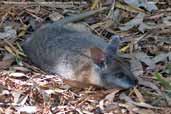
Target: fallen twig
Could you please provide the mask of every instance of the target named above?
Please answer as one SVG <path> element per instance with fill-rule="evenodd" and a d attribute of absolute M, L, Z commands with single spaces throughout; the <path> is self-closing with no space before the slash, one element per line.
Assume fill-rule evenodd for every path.
<path fill-rule="evenodd" d="M 85 2 L 80 2 L 82 3 L 78 2 L 13 2 L 1 1 L 0 4 L 9 5 L 13 5 L 17 6 L 15 5 L 20 6 L 21 4 L 21 6 L 25 5 L 26 6 L 30 5 L 31 6 L 45 6 L 49 7 L 64 8 L 71 8 L 75 6 L 75 5 L 86 4 Z"/>

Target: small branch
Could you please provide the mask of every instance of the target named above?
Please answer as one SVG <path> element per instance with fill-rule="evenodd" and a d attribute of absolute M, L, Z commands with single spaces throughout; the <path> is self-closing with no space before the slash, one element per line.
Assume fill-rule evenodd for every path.
<path fill-rule="evenodd" d="M 80 2 L 82 3 L 78 2 L 13 2 L 1 1 L 0 4 L 8 5 L 23 6 L 23 5 L 28 6 L 28 5 L 33 6 L 45 6 L 49 7 L 64 8 L 70 8 L 74 7 L 74 5 L 86 4 L 86 2 Z"/>

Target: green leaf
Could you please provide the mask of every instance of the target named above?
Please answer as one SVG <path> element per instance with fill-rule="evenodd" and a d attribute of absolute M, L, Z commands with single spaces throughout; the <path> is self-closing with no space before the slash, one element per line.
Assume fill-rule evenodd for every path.
<path fill-rule="evenodd" d="M 167 82 L 164 78 L 165 77 L 161 77 L 163 76 L 159 73 L 157 72 L 155 72 L 154 75 L 156 77 L 156 81 L 157 79 L 160 83 L 165 89 L 166 90 L 171 90 L 171 86 L 168 80 Z"/>

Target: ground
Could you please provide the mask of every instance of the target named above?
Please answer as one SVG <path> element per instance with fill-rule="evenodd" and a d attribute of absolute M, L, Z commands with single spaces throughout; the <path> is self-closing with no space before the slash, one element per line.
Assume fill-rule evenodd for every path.
<path fill-rule="evenodd" d="M 171 114 L 171 50 L 171 4 L 170 0 L 162 0 L 147 2 L 143 2 L 146 0 L 133 0 L 129 1 L 123 0 L 114 1 L 110 0 L 103 1 L 97 0 L 92 1 L 80 0 L 62 0 L 58 1 L 42 0 L 37 1 L 35 0 L 1 0 L 0 3 L 0 83 L 0 113 L 15 113 L 13 114 L 24 113 L 49 114 L 55 113 L 64 114 L 62 113 L 85 114 L 164 114 Z M 61 77 L 54 75 L 50 75 L 34 66 L 24 53 L 21 47 L 22 42 L 28 38 L 33 32 L 46 23 L 57 21 L 67 16 L 77 15 L 82 12 L 91 11 L 107 7 L 108 9 L 86 19 L 78 21 L 86 23 L 91 30 L 91 32 L 102 37 L 109 41 L 113 34 L 123 36 L 120 51 L 126 58 L 129 58 L 131 69 L 138 79 L 139 83 L 136 87 L 126 90 L 121 90 L 113 88 L 108 90 L 91 86 L 83 88 L 74 88 L 69 86 L 64 83 Z"/>

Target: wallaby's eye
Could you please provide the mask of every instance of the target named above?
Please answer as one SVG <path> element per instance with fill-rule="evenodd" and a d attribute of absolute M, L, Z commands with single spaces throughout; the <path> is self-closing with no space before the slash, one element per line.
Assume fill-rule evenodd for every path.
<path fill-rule="evenodd" d="M 116 74 L 115 72 L 115 77 L 119 78 L 123 78 L 121 79 L 125 78 L 125 74 L 122 72 L 117 72 Z"/>

